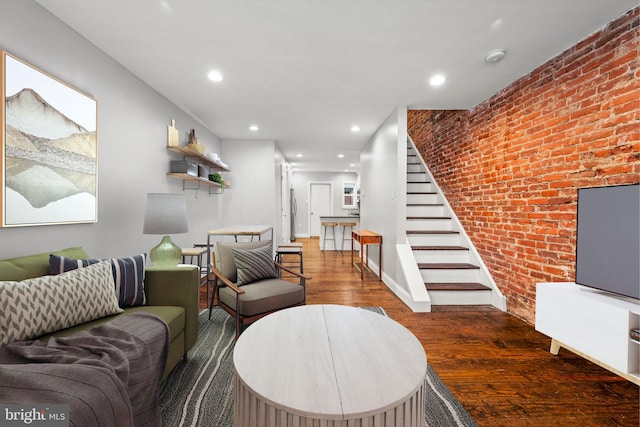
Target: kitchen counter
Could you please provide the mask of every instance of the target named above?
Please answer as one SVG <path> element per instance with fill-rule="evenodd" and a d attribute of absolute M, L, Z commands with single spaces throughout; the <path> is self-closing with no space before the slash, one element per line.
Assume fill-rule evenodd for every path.
<path fill-rule="evenodd" d="M 359 216 L 353 215 L 325 216 L 320 216 L 320 222 L 333 222 L 337 223 L 344 222 L 353 222 L 357 225 L 351 228 L 346 227 L 346 233 L 343 234 L 343 227 L 338 225 L 335 228 L 335 248 L 334 246 L 334 242 L 330 240 L 325 242 L 325 246 L 323 249 L 324 235 L 325 232 L 324 227 L 321 227 L 319 245 L 321 250 L 342 250 L 349 251 L 351 248 L 351 230 L 359 228 Z M 331 232 L 329 232 L 329 237 L 331 236 Z"/>

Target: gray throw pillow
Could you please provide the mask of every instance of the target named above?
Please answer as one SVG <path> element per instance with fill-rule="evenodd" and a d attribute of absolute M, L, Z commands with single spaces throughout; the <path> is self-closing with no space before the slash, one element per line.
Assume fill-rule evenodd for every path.
<path fill-rule="evenodd" d="M 233 249 L 240 249 L 247 250 L 267 246 L 272 246 L 272 242 L 270 240 L 266 241 L 246 242 L 216 242 L 212 251 L 215 253 L 215 267 L 228 279 L 233 283 L 237 283 L 237 269 L 233 255 Z"/>
<path fill-rule="evenodd" d="M 242 286 L 263 279 L 277 278 L 277 272 L 272 257 L 272 245 L 259 248 L 245 250 L 236 248 L 232 249 L 233 256 L 237 269 L 237 282 L 238 286 Z"/>
<path fill-rule="evenodd" d="M 67 328 L 99 318 L 123 312 L 118 305 L 118 300 L 114 291 L 114 281 L 109 260 L 80 269 L 74 270 L 55 276 L 44 276 L 17 282 L 0 282 L 0 300 L 5 304 L 0 312 L 0 346 L 15 341 L 28 340 L 43 334 Z"/>

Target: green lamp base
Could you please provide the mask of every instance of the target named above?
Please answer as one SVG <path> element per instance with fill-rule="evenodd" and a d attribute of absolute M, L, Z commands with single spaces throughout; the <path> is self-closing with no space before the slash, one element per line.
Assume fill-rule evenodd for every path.
<path fill-rule="evenodd" d="M 171 240 L 169 236 L 164 236 L 158 245 L 151 249 L 149 256 L 154 267 L 176 267 L 180 261 L 182 254 L 182 249 L 173 242 Z"/>

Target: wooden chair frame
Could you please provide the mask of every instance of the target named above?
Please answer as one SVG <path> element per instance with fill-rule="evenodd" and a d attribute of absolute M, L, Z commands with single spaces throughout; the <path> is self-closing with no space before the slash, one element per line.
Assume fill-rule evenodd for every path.
<path fill-rule="evenodd" d="M 217 305 L 235 318 L 236 339 L 239 337 L 244 327 L 267 315 L 282 309 L 298 306 L 306 304 L 306 282 L 310 277 L 291 270 L 274 261 L 275 266 L 279 271 L 284 271 L 300 279 L 299 285 L 305 289 L 305 296 L 302 302 L 288 306 L 284 306 L 277 309 L 251 316 L 244 316 L 238 312 L 239 296 L 246 293 L 241 287 L 234 283 L 221 273 L 215 266 L 215 252 L 211 252 L 212 262 L 210 269 L 213 276 L 214 288 L 209 301 L 209 319 L 210 319 L 213 306 Z M 219 289 L 223 286 L 228 286 L 236 295 L 236 306 L 232 307 L 222 302 L 219 296 Z"/>

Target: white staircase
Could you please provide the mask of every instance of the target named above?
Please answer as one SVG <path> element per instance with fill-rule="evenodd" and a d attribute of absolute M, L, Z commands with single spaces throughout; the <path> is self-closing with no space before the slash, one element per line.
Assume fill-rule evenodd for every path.
<path fill-rule="evenodd" d="M 504 310 L 504 299 L 477 252 L 457 219 L 412 142 L 409 139 L 407 155 L 407 205 L 406 234 L 432 305 L 493 305 Z"/>

